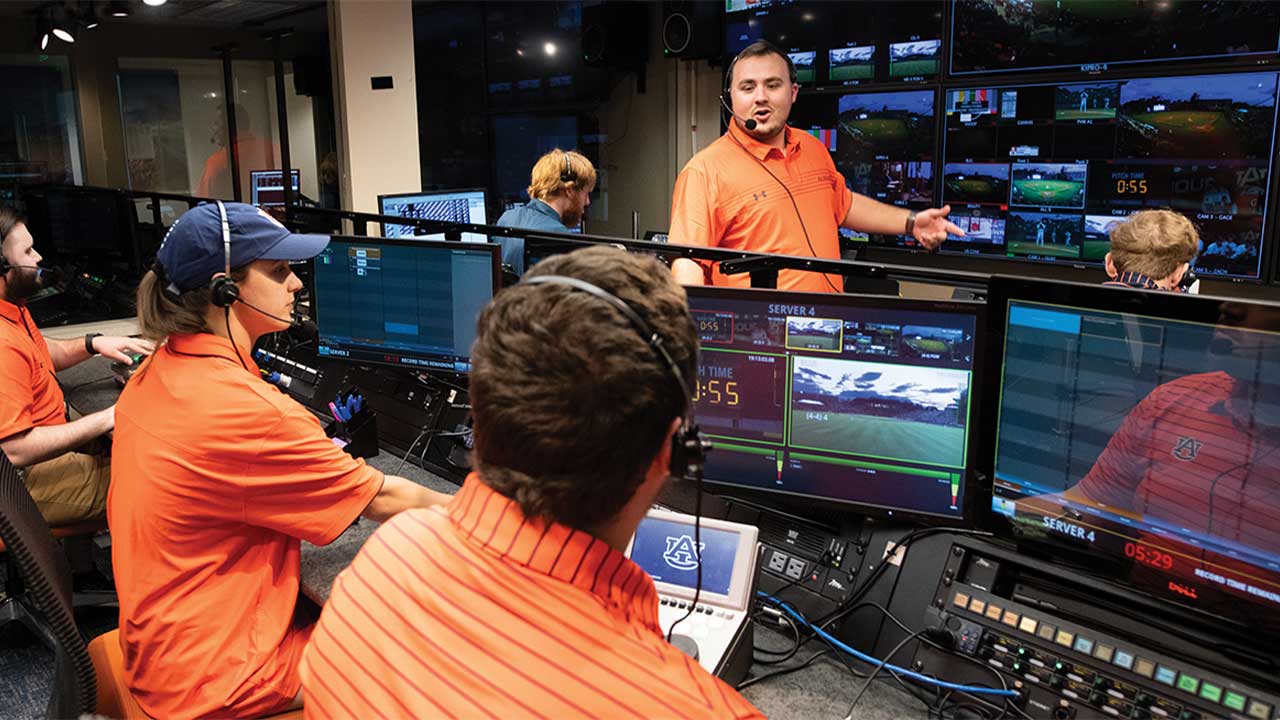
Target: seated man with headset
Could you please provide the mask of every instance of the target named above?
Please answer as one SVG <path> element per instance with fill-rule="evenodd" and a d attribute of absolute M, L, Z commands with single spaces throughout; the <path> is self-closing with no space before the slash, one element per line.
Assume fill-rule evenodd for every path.
<path fill-rule="evenodd" d="M 327 247 L 327 237 L 294 235 L 263 212 L 247 204 L 198 205 L 174 223 L 138 290 L 139 325 L 144 335 L 163 344 L 136 372 L 119 398 L 108 508 L 120 610 L 120 635 L 127 681 L 136 700 L 151 717 L 250 716 L 277 712 L 300 703 L 298 662 L 313 627 L 298 609 L 301 539 L 320 545 L 333 541 L 360 515 L 382 521 L 405 509 L 439 504 L 449 498 L 399 477 L 388 476 L 336 448 L 311 413 L 262 379 L 250 353 L 259 337 L 288 328 L 295 294 L 302 286 L 288 262 L 311 258 Z"/>
<path fill-rule="evenodd" d="M 90 334 L 79 340 L 45 340 L 26 307 L 26 300 L 42 288 L 51 275 L 38 265 L 41 260 L 22 216 L 10 208 L 0 207 L 0 324 L 0 449 L 11 463 L 22 470 L 24 481 L 47 523 L 54 527 L 100 517 L 105 511 L 111 458 L 94 443 L 111 431 L 114 425 L 114 407 L 68 421 L 67 404 L 55 374 L 98 354 L 131 365 L 130 354 L 149 354 L 154 346 L 146 340 Z"/>
<path fill-rule="evenodd" d="M 665 640 L 659 626 L 658 598 L 652 578 L 623 552 L 668 477 L 689 475 L 702 461 L 703 446 L 691 416 L 690 384 L 696 375 L 697 339 L 683 290 L 657 259 L 599 246 L 544 259 L 520 283 L 502 291 L 480 315 L 470 384 L 475 436 L 475 471 L 447 507 L 403 513 L 379 529 L 336 582 L 302 662 L 308 717 L 407 717 L 476 716 L 745 718 L 762 715 L 735 691 Z"/>
<path fill-rule="evenodd" d="M 590 195 L 596 184 L 596 171 L 590 160 L 577 152 L 555 149 L 543 155 L 535 164 L 531 173 L 531 183 L 527 190 L 530 200 L 527 204 L 507 210 L 495 224 L 499 226 L 565 233 L 580 225 L 590 204 Z M 504 238 L 499 239 L 503 247 L 502 263 L 512 269 L 518 277 L 525 271 L 524 261 L 525 243 L 523 238 Z"/>

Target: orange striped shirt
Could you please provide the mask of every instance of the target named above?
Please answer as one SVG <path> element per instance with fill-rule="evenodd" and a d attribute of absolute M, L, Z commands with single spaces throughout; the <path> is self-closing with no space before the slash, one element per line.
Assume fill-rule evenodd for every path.
<path fill-rule="evenodd" d="M 695 155 L 687 164 L 675 182 L 669 236 L 672 243 L 840 260 L 838 229 L 852 206 L 853 196 L 823 143 L 808 133 L 786 127 L 786 149 L 775 148 L 752 138 L 731 122 L 729 132 Z M 843 286 L 842 277 L 792 270 L 779 272 L 778 289 L 828 293 Z M 717 266 L 709 279 L 711 284 L 750 287 L 750 274 L 722 275 Z M 794 196 L 794 207 L 786 189 Z"/>
<path fill-rule="evenodd" d="M 337 580 L 302 661 L 306 717 L 436 717 L 447 716 L 752 718 L 764 717 L 738 693 L 664 640 L 659 628 L 657 597 L 652 580 L 641 568 L 597 538 L 563 525 L 525 518 L 517 505 L 472 474 L 446 508 L 405 511 L 379 529 Z"/>

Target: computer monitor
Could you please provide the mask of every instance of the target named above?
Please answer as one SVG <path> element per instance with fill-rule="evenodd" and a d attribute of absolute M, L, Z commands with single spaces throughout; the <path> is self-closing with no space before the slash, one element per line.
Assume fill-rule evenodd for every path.
<path fill-rule="evenodd" d="M 251 204 L 260 207 L 283 207 L 285 203 L 285 196 L 283 186 L 283 170 L 258 170 L 251 172 Z M 292 192 L 297 196 L 300 192 L 300 171 L 296 169 L 291 169 Z"/>
<path fill-rule="evenodd" d="M 973 303 L 919 301 L 888 297 L 814 294 L 765 290 L 693 287 L 686 290 L 701 345 L 694 403 L 698 424 L 715 445 L 706 462 L 705 479 L 727 492 L 812 506 L 812 501 L 872 513 L 955 519 L 968 518 L 969 452 L 973 415 L 970 404 L 980 340 L 977 335 L 983 307 Z"/>
<path fill-rule="evenodd" d="M 486 192 L 482 189 L 467 189 L 463 190 L 448 190 L 379 196 L 380 214 L 424 220 L 433 220 L 477 224 L 486 224 Z M 418 238 L 438 240 L 445 239 L 443 233 L 423 234 L 413 226 L 384 224 L 382 228 L 383 236 L 389 238 Z M 462 233 L 462 241 L 472 243 L 487 243 L 487 236 L 476 233 Z"/>
<path fill-rule="evenodd" d="M 88 260 L 93 268 L 105 272 L 110 267 L 124 267 L 140 275 L 141 263 L 134 227 L 131 203 L 122 192 L 103 188 L 71 186 L 29 187 L 21 194 L 37 251 L 56 263 L 59 258 Z"/>
<path fill-rule="evenodd" d="M 997 381 L 985 401 L 991 436 L 982 438 L 981 471 L 993 478 L 992 517 L 994 529 L 1036 551 L 1164 601 L 1211 612 L 1215 628 L 1234 623 L 1238 629 L 1280 636 L 1280 385 L 1280 304 L 998 277 L 990 285 L 989 376 Z"/>
<path fill-rule="evenodd" d="M 314 262 L 314 315 L 319 329 L 318 352 L 319 356 L 367 364 L 383 364 L 421 370 L 465 373 L 470 371 L 470 348 L 475 338 L 477 316 L 500 286 L 500 247 L 495 244 L 464 244 L 442 241 L 335 237 Z"/>

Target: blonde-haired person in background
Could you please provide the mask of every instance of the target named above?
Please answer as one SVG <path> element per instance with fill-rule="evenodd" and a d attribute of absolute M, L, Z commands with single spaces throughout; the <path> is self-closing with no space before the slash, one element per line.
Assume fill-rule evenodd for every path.
<path fill-rule="evenodd" d="M 506 211 L 497 222 L 497 226 L 550 231 L 564 233 L 580 224 L 590 203 L 589 195 L 595 188 L 597 177 L 593 163 L 576 151 L 565 151 L 557 148 L 543 155 L 535 164 L 531 173 L 531 183 L 527 190 L 530 202 Z M 502 262 L 520 276 L 524 271 L 524 238 L 502 238 Z"/>
<path fill-rule="evenodd" d="M 1181 292 L 1180 284 L 1198 253 L 1200 240 L 1195 226 L 1184 216 L 1170 210 L 1158 209 L 1137 212 L 1110 230 L 1110 249 L 1105 258 L 1106 271 L 1111 280 L 1103 284 L 1138 288 Z"/>

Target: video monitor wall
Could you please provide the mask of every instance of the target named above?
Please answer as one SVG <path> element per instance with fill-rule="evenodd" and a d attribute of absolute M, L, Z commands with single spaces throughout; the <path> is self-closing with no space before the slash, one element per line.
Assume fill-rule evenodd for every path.
<path fill-rule="evenodd" d="M 1276 60 L 1280 49 L 1280 6 L 1268 0 L 1167 0 L 1143 2 L 1130 0 L 955 0 L 951 14 L 949 73 L 953 76 L 982 73 L 1048 71 L 1052 70 L 1098 72 L 1141 63 L 1183 64 L 1196 61 L 1240 61 L 1250 63 Z"/>
<path fill-rule="evenodd" d="M 886 203 L 914 209 L 933 207 L 936 196 L 935 167 L 936 91 L 930 88 L 858 93 L 809 95 L 796 101 L 791 124 L 819 138 L 831 153 L 836 166 L 853 191 Z M 914 239 L 890 237 L 878 241 L 906 246 L 914 245 Z M 854 238 L 853 232 L 841 229 L 841 234 Z"/>
<path fill-rule="evenodd" d="M 1054 262 L 1101 264 L 1109 248 L 1108 229 L 1135 211 L 1147 208 L 1170 208 L 1187 216 L 1199 229 L 1203 245 L 1195 266 L 1200 274 L 1252 280 L 1261 276 L 1277 102 L 1277 72 L 1260 72 L 1100 80 L 1047 84 L 948 88 L 944 92 L 944 126 L 940 204 L 951 204 L 951 219 L 967 233 L 964 237 L 951 236 L 942 248 L 944 252 Z"/>
<path fill-rule="evenodd" d="M 728 0 L 724 22 L 726 56 L 730 59 L 753 41 L 764 38 L 786 51 L 796 66 L 798 82 L 804 87 L 852 86 L 870 83 L 925 82 L 939 77 L 941 66 L 943 1 L 927 0 L 908 3 L 876 1 L 860 2 L 756 2 L 749 0 Z"/>
<path fill-rule="evenodd" d="M 698 423 L 716 446 L 706 461 L 705 480 L 728 487 L 806 498 L 869 509 L 955 518 L 964 516 L 970 430 L 974 422 L 970 409 L 979 305 L 849 295 L 838 296 L 690 286 L 689 303 L 701 344 L 694 403 Z"/>

